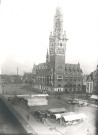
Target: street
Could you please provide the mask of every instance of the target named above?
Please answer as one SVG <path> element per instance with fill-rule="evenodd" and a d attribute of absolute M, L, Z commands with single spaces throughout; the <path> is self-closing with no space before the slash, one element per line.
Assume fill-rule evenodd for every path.
<path fill-rule="evenodd" d="M 13 107 L 16 108 L 16 111 L 21 114 L 20 115 L 26 119 L 25 116 L 26 118 L 25 114 L 26 112 L 30 112 L 31 116 L 30 117 L 30 121 L 28 122 L 32 123 L 32 126 L 36 132 L 41 133 L 39 132 L 43 130 L 42 129 L 50 132 L 52 131 L 49 131 L 49 126 L 45 125 L 45 127 L 43 127 L 43 123 L 41 123 L 37 121 L 36 120 L 33 115 L 33 112 L 37 110 L 42 110 L 54 108 L 65 108 L 66 112 L 78 112 L 86 114 L 86 118 L 87 117 L 84 121 L 80 123 L 75 125 L 65 126 L 56 125 L 56 129 L 54 129 L 52 133 L 60 135 L 59 134 L 67 135 L 65 134 L 70 135 L 77 135 L 75 134 L 81 135 L 85 135 L 89 134 L 92 135 L 96 135 L 96 123 L 97 119 L 96 119 L 98 114 L 98 110 L 96 110 L 96 108 L 89 106 L 84 106 L 80 107 L 76 104 L 77 105 L 72 104 L 74 105 L 68 103 L 66 99 L 66 95 L 64 99 L 64 95 L 62 100 L 62 98 L 59 99 L 53 95 L 48 97 L 48 105 L 46 106 L 41 106 L 31 107 L 28 109 L 26 105 L 23 103 L 19 103 L 13 104 Z M 19 94 L 19 93 L 22 94 L 32 94 L 34 93 L 32 90 L 32 92 L 25 89 L 20 89 L 20 87 L 14 88 L 13 86 L 12 89 L 9 90 L 9 94 Z M 5 96 L 7 96 L 6 94 Z M 12 90 L 12 93 L 11 92 Z M 53 127 L 53 124 L 52 125 Z M 43 135 L 43 132 L 42 133 Z"/>

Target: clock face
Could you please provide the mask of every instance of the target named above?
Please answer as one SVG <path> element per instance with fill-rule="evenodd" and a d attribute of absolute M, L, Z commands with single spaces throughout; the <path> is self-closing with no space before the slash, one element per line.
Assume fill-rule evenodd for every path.
<path fill-rule="evenodd" d="M 62 48 L 58 48 L 57 50 L 57 54 L 64 54 L 64 49 Z"/>
<path fill-rule="evenodd" d="M 59 48 L 64 48 L 63 42 L 61 40 L 59 43 Z"/>

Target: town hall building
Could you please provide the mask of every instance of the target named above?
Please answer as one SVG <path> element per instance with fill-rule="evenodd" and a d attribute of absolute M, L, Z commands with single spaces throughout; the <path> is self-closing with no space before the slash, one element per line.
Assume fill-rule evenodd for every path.
<path fill-rule="evenodd" d="M 49 91 L 69 91 L 67 92 L 80 91 L 78 92 L 82 91 L 83 81 L 82 71 L 79 63 L 77 64 L 70 64 L 66 63 L 66 58 L 65 60 L 66 52 L 66 44 L 67 40 L 65 31 L 63 31 L 63 16 L 59 8 L 58 9 L 57 7 L 56 12 L 54 19 L 54 23 L 53 32 L 50 33 L 49 40 L 49 51 L 47 50 L 46 58 L 46 62 L 45 63 L 41 63 L 37 65 L 34 65 L 32 72 L 33 76 L 33 87 L 42 91 L 44 90 Z"/>

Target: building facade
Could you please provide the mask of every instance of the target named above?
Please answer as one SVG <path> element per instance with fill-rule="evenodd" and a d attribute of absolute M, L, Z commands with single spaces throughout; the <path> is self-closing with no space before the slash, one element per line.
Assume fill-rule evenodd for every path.
<path fill-rule="evenodd" d="M 91 73 L 87 78 L 86 85 L 86 93 L 93 93 L 94 89 L 93 88 L 93 77 Z"/>
<path fill-rule="evenodd" d="M 83 79 L 82 75 L 82 71 L 80 67 L 80 64 L 68 64 L 65 62 L 66 50 L 66 43 L 67 41 L 66 34 L 67 33 L 63 32 L 63 16 L 59 8 L 57 8 L 56 11 L 56 13 L 54 17 L 54 23 L 53 32 L 50 33 L 49 40 L 49 52 L 47 49 L 46 62 L 44 63 L 42 63 L 38 65 L 34 65 L 32 72 L 32 73 L 35 77 L 33 81 L 33 87 L 41 90 L 58 91 L 71 91 L 69 92 L 76 91 L 82 91 Z"/>
<path fill-rule="evenodd" d="M 10 75 L 4 74 L 2 75 L 1 76 L 1 80 L 2 84 L 17 84 L 22 83 L 22 78 L 21 80 L 22 76 L 18 75 Z"/>
<path fill-rule="evenodd" d="M 90 75 L 87 76 L 86 83 L 86 92 L 89 93 L 94 93 L 98 94 L 98 64 L 96 68 Z"/>
<path fill-rule="evenodd" d="M 96 69 L 93 73 L 93 79 L 94 87 L 93 85 L 94 93 L 95 91 L 98 95 L 98 65 L 97 65 Z"/>

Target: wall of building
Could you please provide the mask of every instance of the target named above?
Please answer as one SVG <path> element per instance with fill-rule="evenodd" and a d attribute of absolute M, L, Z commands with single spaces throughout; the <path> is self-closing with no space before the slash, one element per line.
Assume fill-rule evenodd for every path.
<path fill-rule="evenodd" d="M 50 90 L 52 89 L 54 91 L 71 91 L 69 92 L 78 91 L 82 91 L 83 82 L 82 71 L 79 63 L 77 64 L 65 64 L 66 46 L 66 40 L 67 42 L 66 34 L 67 33 L 63 32 L 63 17 L 59 8 L 57 8 L 55 17 L 54 18 L 54 27 L 53 32 L 50 33 L 49 42 L 49 52 L 47 51 L 46 59 L 46 63 L 42 63 L 38 65 L 34 65 L 34 68 L 33 73 L 35 73 L 35 80 L 34 87 L 41 90 Z"/>
<path fill-rule="evenodd" d="M 86 92 L 88 93 L 92 93 L 93 91 L 93 81 L 87 81 L 86 84 Z"/>

